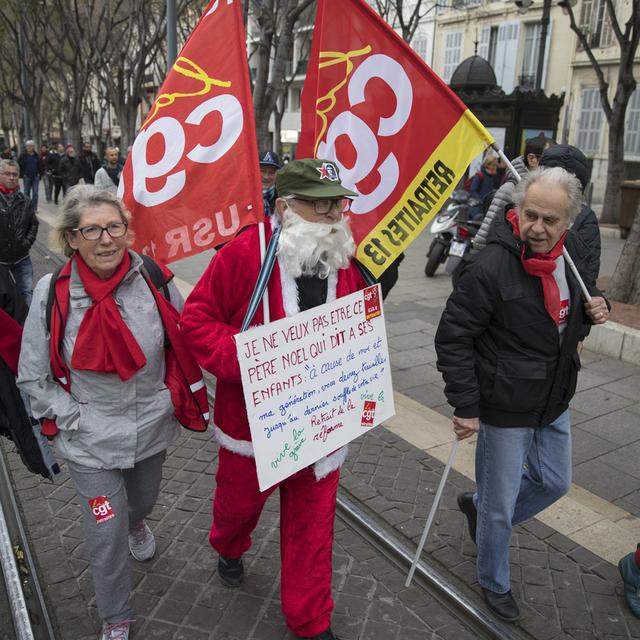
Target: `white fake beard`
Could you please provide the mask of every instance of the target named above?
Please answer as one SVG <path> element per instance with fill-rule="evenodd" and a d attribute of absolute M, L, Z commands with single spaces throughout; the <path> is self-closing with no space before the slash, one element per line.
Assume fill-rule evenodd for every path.
<path fill-rule="evenodd" d="M 348 267 L 356 248 L 350 229 L 348 218 L 345 216 L 337 223 L 310 222 L 306 221 L 288 206 L 282 214 L 282 229 L 278 242 L 277 255 L 288 273 L 294 278 L 304 276 L 318 276 L 323 279 L 328 277 L 330 271 Z"/>

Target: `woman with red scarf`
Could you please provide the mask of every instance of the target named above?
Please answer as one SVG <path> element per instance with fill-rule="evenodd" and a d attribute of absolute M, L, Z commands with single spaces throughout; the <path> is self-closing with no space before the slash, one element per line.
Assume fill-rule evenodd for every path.
<path fill-rule="evenodd" d="M 77 186 L 68 193 L 56 234 L 66 255 L 71 257 L 52 284 L 50 275 L 43 277 L 36 287 L 31 308 L 24 327 L 18 384 L 30 399 L 32 414 L 42 421 L 42 432 L 52 438 L 58 457 L 66 462 L 82 511 L 98 611 L 103 621 L 102 640 L 127 640 L 131 613 L 128 602 L 131 585 L 130 553 L 138 562 L 150 559 L 155 553 L 155 539 L 144 519 L 154 507 L 159 491 L 166 449 L 177 439 L 179 422 L 191 429 L 204 430 L 208 419 L 206 393 L 201 372 L 189 354 L 176 328 L 183 301 L 168 271 L 164 270 L 169 301 L 154 285 L 141 257 L 128 248 L 131 242 L 127 213 L 115 195 L 91 186 Z M 48 305 L 50 292 L 56 292 L 52 305 Z"/>
<path fill-rule="evenodd" d="M 600 324 L 608 320 L 608 306 L 598 289 L 591 288 L 592 301 L 582 303 L 580 285 L 562 256 L 565 247 L 580 271 L 588 264 L 589 254 L 568 230 L 581 207 L 582 191 L 578 179 L 560 167 L 531 171 L 515 188 L 516 209 L 508 211 L 493 224 L 486 248 L 465 266 L 447 303 L 435 339 L 438 369 L 444 374 L 446 399 L 454 408 L 453 427 L 458 440 L 479 432 L 476 453 L 476 493 L 462 493 L 457 500 L 468 521 L 470 534 L 478 549 L 477 562 L 478 579 L 487 605 L 499 617 L 509 622 L 519 619 L 519 608 L 510 591 L 509 550 L 512 526 L 535 516 L 568 491 L 571 483 L 571 448 L 569 403 L 575 391 L 580 364 L 577 348 L 589 323 Z"/>

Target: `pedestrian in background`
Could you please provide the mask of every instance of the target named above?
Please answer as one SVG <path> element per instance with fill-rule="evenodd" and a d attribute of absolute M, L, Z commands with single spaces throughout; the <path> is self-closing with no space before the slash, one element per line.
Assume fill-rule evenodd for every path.
<path fill-rule="evenodd" d="M 277 172 L 282 166 L 279 156 L 274 151 L 268 150 L 259 151 L 259 161 L 264 208 L 265 216 L 272 216 L 275 210 L 276 191 L 275 182 Z"/>
<path fill-rule="evenodd" d="M 44 186 L 46 201 L 49 204 L 52 200 L 52 186 L 51 173 L 48 167 L 50 151 L 49 147 L 45 144 L 42 144 L 40 151 L 40 157 L 43 168 L 43 173 L 42 175 Z"/>
<path fill-rule="evenodd" d="M 28 197 L 19 190 L 19 167 L 16 161 L 2 159 L 0 163 L 0 263 L 9 269 L 15 279 L 19 294 L 27 305 L 31 303 L 33 284 L 33 268 L 29 253 L 31 248 L 37 237 L 38 225 L 38 220 Z"/>
<path fill-rule="evenodd" d="M 23 190 L 25 194 L 30 200 L 33 212 L 37 212 L 38 206 L 38 196 L 39 182 L 44 170 L 44 164 L 35 149 L 35 144 L 33 140 L 27 140 L 25 144 L 25 151 L 19 155 L 18 161 L 20 168 L 20 173 L 23 180 Z"/>
<path fill-rule="evenodd" d="M 477 545 L 477 573 L 486 603 L 497 616 L 507 621 L 516 621 L 521 613 L 510 588 L 509 549 L 513 526 L 531 518 L 565 494 L 571 485 L 571 447 L 569 403 L 575 391 L 580 363 L 576 345 L 583 339 L 585 323 L 603 324 L 608 319 L 608 304 L 596 287 L 589 287 L 593 300 L 583 303 L 579 283 L 565 263 L 562 251 L 565 247 L 582 274 L 589 256 L 580 253 L 574 237 L 567 234 L 570 223 L 580 211 L 583 190 L 577 178 L 561 168 L 537 169 L 527 174 L 514 191 L 516 207 L 494 222 L 487 247 L 466 264 L 446 305 L 435 338 L 438 369 L 444 374 L 446 400 L 454 407 L 453 428 L 458 440 L 479 433 L 476 451 L 476 493 L 462 493 L 457 500 L 468 520 L 470 537 Z"/>
<path fill-rule="evenodd" d="M 114 194 L 116 194 L 123 166 L 120 161 L 118 155 L 118 150 L 114 147 L 107 147 L 105 151 L 105 158 L 102 167 L 96 172 L 94 185 L 98 188 L 107 190 Z"/>
<path fill-rule="evenodd" d="M 471 207 L 470 214 L 471 219 L 477 220 L 482 218 L 483 212 L 483 202 L 486 195 L 497 188 L 496 185 L 498 165 L 498 158 L 494 155 L 487 155 L 484 159 L 481 167 L 472 179 L 469 188 L 469 195 L 476 200 L 478 203 Z"/>
<path fill-rule="evenodd" d="M 72 144 L 68 144 L 62 157 L 60 162 L 59 171 L 62 183 L 63 195 L 65 195 L 70 188 L 78 184 L 82 176 L 82 169 L 80 161 L 76 155 L 74 146 Z"/>
<path fill-rule="evenodd" d="M 53 148 L 48 160 L 48 167 L 51 172 L 51 176 L 53 188 L 53 193 L 54 203 L 58 206 L 60 193 L 63 187 L 63 184 L 60 165 L 65 152 L 63 144 L 56 144 Z"/>
<path fill-rule="evenodd" d="M 156 548 L 154 536 L 145 521 L 157 501 L 167 447 L 178 437 L 178 416 L 189 415 L 206 429 L 201 406 L 195 407 L 189 385 L 201 385 L 206 412 L 206 389 L 200 371 L 182 341 L 176 325 L 183 301 L 170 273 L 160 269 L 170 301 L 152 284 L 141 257 L 130 250 L 129 220 L 120 200 L 105 191 L 82 185 L 69 190 L 55 234 L 68 260 L 54 284 L 56 310 L 47 321 L 47 303 L 53 275 L 45 275 L 36 286 L 33 304 L 25 322 L 19 366 L 18 386 L 30 399 L 32 415 L 43 422 L 42 433 L 51 437 L 58 457 L 66 462 L 80 503 L 98 612 L 103 622 L 101 640 L 126 640 L 129 635 L 131 574 L 128 552 L 139 562 L 152 558 Z"/>
<path fill-rule="evenodd" d="M 81 168 L 81 176 L 85 184 L 94 184 L 95 175 L 101 165 L 97 155 L 92 149 L 91 143 L 85 142 L 83 145 L 81 153 L 79 157 Z"/>

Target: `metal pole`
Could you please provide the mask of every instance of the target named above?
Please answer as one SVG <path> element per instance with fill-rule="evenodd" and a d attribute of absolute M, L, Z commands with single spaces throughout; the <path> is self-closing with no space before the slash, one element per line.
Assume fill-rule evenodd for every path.
<path fill-rule="evenodd" d="M 410 585 L 428 535 L 443 492 L 444 487 L 456 455 L 459 444 L 457 437 L 453 442 L 450 454 L 439 485 L 419 544 L 404 587 L 409 587 Z"/>
<path fill-rule="evenodd" d="M 177 57 L 177 31 L 176 8 L 176 0 L 167 0 L 167 73 L 170 71 Z"/>
<path fill-rule="evenodd" d="M 538 61 L 536 74 L 535 89 L 540 90 L 541 89 L 546 43 L 549 21 L 551 4 L 551 0 L 544 0 L 542 17 L 541 20 L 541 29 L 538 56 Z"/>

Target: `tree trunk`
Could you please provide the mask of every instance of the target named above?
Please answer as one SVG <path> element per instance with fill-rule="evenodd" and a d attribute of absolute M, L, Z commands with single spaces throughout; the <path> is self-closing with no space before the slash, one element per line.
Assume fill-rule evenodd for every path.
<path fill-rule="evenodd" d="M 620 197 L 620 190 L 624 175 L 624 134 L 625 130 L 624 123 L 628 98 L 622 104 L 616 97 L 609 123 L 608 136 L 608 156 L 607 179 L 600 222 L 614 224 L 619 221 Z"/>
<path fill-rule="evenodd" d="M 611 299 L 628 304 L 640 305 L 640 207 L 638 207 L 632 227 L 609 285 L 608 294 Z"/>

